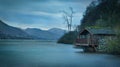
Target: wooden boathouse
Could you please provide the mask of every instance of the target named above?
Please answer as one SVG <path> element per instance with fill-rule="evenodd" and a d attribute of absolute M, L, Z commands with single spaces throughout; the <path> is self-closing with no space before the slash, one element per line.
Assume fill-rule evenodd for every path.
<path fill-rule="evenodd" d="M 109 29 L 102 29 L 104 28 L 100 29 L 102 28 L 97 29 L 93 28 L 87 28 L 85 29 L 84 29 L 80 32 L 79 33 L 77 40 L 76 38 L 75 47 L 77 48 L 81 48 L 85 51 L 95 52 L 97 49 L 96 48 L 100 45 L 104 45 L 105 43 L 105 39 L 107 38 L 111 39 L 115 36 L 115 32 L 113 30 Z"/>

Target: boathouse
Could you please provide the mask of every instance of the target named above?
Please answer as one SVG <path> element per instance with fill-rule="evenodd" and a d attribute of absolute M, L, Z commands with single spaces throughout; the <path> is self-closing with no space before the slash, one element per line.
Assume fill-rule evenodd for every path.
<path fill-rule="evenodd" d="M 87 29 L 83 29 L 83 30 L 79 32 L 78 38 L 76 39 L 75 46 L 76 48 L 80 48 L 79 47 L 84 49 L 84 51 L 85 51 L 89 50 L 85 48 L 92 48 L 92 51 L 96 51 L 96 47 L 98 47 L 100 45 L 105 45 L 106 42 L 105 41 L 106 38 L 112 39 L 115 35 L 115 32 L 113 30 L 109 29 L 102 28 L 101 30 L 101 28 L 97 29 L 93 28 L 85 28 Z"/>

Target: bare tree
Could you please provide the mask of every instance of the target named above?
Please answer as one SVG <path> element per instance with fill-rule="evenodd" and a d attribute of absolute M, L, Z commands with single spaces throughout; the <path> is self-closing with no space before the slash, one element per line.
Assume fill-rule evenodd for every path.
<path fill-rule="evenodd" d="M 66 24 L 67 24 L 68 31 L 71 31 L 72 27 L 73 17 L 74 12 L 72 7 L 69 7 L 70 13 L 66 12 L 67 11 L 62 11 L 63 13 L 63 19 L 64 19 Z"/>

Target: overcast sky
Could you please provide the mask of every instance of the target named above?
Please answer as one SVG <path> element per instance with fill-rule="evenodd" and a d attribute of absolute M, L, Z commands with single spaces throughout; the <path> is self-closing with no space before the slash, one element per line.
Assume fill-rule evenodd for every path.
<path fill-rule="evenodd" d="M 0 0 L 0 20 L 2 20 L 6 23 L 12 26 L 19 27 L 24 29 L 25 28 L 36 28 L 45 29 L 56 28 L 60 28 L 65 29 L 66 27 L 66 25 L 64 25 L 64 20 L 63 20 L 61 11 L 64 10 L 69 12 L 69 7 L 72 7 L 75 13 L 74 17 L 73 24 L 77 25 L 80 24 L 80 21 L 84 12 L 85 12 L 86 7 L 90 4 L 92 0 Z"/>

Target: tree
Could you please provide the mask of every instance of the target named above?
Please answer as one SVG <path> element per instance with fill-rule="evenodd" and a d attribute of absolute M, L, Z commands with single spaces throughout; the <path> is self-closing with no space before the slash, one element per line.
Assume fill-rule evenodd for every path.
<path fill-rule="evenodd" d="M 71 31 L 72 27 L 73 20 L 73 16 L 74 12 L 72 7 L 69 7 L 70 13 L 66 12 L 67 11 L 62 11 L 63 13 L 63 18 L 65 22 L 67 25 L 68 31 Z"/>
<path fill-rule="evenodd" d="M 71 31 L 67 33 L 60 38 L 57 42 L 60 43 L 69 44 L 73 44 L 75 41 L 77 37 L 77 32 L 75 31 Z"/>

